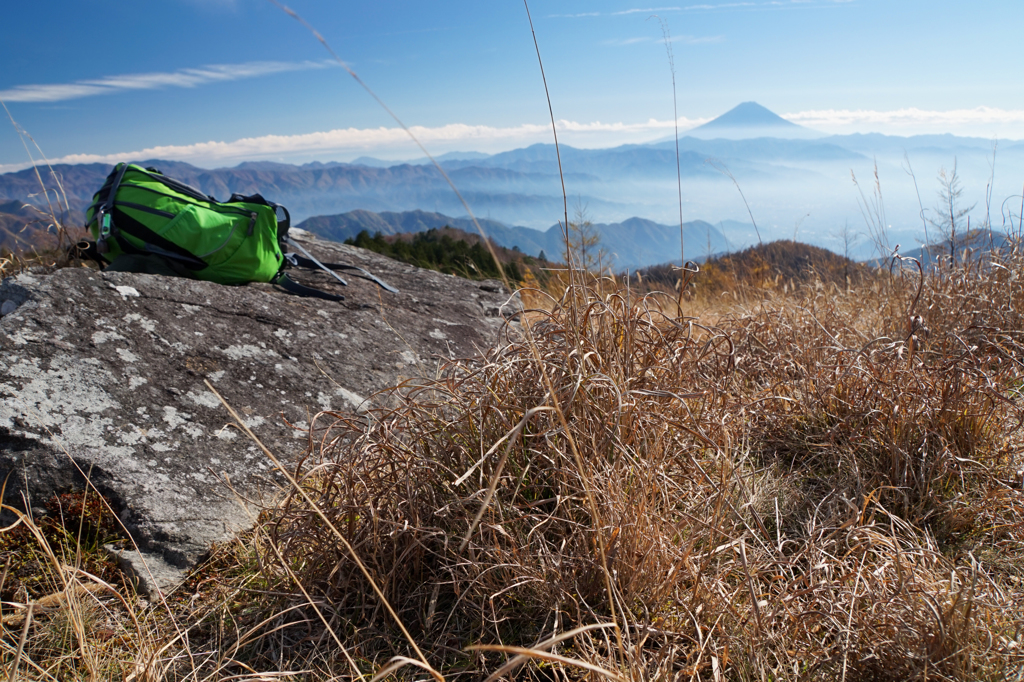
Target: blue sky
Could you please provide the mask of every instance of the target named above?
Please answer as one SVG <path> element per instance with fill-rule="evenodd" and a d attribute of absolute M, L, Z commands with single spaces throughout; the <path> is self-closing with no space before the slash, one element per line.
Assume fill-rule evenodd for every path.
<path fill-rule="evenodd" d="M 1024 23 L 1024 1 L 957 2 L 942 0 L 698 0 L 688 3 L 646 4 L 624 0 L 534 0 L 531 8 L 563 141 L 578 146 L 605 146 L 663 138 L 672 132 L 671 76 L 659 16 L 671 33 L 682 128 L 716 117 L 742 101 L 754 100 L 794 121 L 826 132 L 949 133 L 1016 139 L 1024 138 L 1024 90 L 1019 83 L 1024 60 L 1019 33 Z M 125 156 L 175 158 L 211 168 L 256 158 L 288 161 L 347 160 L 363 155 L 393 158 L 420 157 L 389 116 L 332 59 L 310 32 L 267 0 L 165 0 L 158 2 L 41 0 L 34 3 L 8 3 L 0 29 L 0 94 L 14 118 L 53 160 L 110 162 Z M 289 3 L 421 138 L 433 153 L 460 150 L 500 151 L 551 139 L 546 104 L 524 6 L 516 0 L 374 0 L 367 2 L 296 0 Z M 25 166 L 28 157 L 12 124 L 0 123 L 0 172 Z"/>

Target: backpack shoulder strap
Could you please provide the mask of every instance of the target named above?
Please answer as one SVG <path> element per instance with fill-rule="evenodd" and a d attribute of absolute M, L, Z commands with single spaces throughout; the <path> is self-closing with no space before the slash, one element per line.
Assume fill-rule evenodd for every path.
<path fill-rule="evenodd" d="M 300 250 L 307 258 L 301 259 L 309 265 L 301 265 L 299 261 L 299 257 L 292 254 L 288 261 L 293 265 L 300 265 L 303 267 L 312 268 L 317 267 L 328 273 L 343 285 L 347 286 L 347 282 L 330 268 L 319 261 L 307 250 L 290 237 L 285 237 L 284 242 Z"/>
<path fill-rule="evenodd" d="M 357 266 L 338 263 L 323 263 L 314 257 L 304 248 L 294 240 L 289 237 L 284 242 L 298 249 L 307 257 L 299 256 L 295 254 L 285 254 L 286 259 L 294 266 L 311 269 L 319 268 L 327 272 L 343 284 L 348 284 L 333 270 L 348 270 L 362 273 L 356 276 L 373 282 L 385 290 L 396 294 L 400 291 L 366 270 Z"/>
<path fill-rule="evenodd" d="M 306 286 L 294 281 L 286 274 L 282 273 L 273 283 L 291 293 L 299 296 L 339 302 L 344 300 L 344 296 L 332 294 L 321 290 Z"/>
<path fill-rule="evenodd" d="M 285 254 L 285 256 L 294 266 L 312 269 L 318 267 L 323 267 L 333 270 L 346 270 L 359 272 L 355 276 L 375 283 L 383 289 L 392 293 L 400 293 L 399 290 L 363 268 L 353 265 L 341 263 L 321 263 L 293 254 Z"/>
<path fill-rule="evenodd" d="M 290 228 L 290 214 L 285 206 L 266 200 L 261 194 L 245 195 L 238 193 L 233 193 L 225 203 L 234 203 L 238 202 L 259 204 L 269 206 L 275 210 L 275 214 L 280 213 L 277 217 L 277 226 L 279 240 L 285 239 Z"/>

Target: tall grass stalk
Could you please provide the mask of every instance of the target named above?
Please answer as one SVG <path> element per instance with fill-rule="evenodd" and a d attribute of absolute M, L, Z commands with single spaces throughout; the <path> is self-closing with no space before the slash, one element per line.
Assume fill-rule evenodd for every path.
<path fill-rule="evenodd" d="M 885 259 L 893 252 L 889 238 L 887 219 L 877 162 L 875 160 L 873 171 L 873 179 L 870 196 L 866 195 L 855 174 L 851 168 L 851 179 L 858 192 L 858 205 L 860 209 L 868 230 L 868 235 L 874 245 L 879 259 Z"/>
<path fill-rule="evenodd" d="M 448 174 L 429 151 L 402 120 L 358 75 L 346 62 L 342 60 L 321 34 L 295 11 L 277 0 L 267 0 L 297 21 L 313 35 L 321 44 L 335 61 L 340 65 L 402 129 L 428 159 L 434 167 L 441 175 L 459 200 L 477 229 L 489 251 L 497 264 L 501 279 L 507 288 L 511 288 L 498 255 L 472 210 Z"/>
<path fill-rule="evenodd" d="M 567 418 L 559 403 L 551 377 L 542 361 L 539 348 L 532 335 L 532 328 L 527 324 L 527 335 L 534 361 L 541 367 L 543 380 L 550 400 L 561 423 L 577 467 L 578 474 L 583 480 L 583 488 L 593 519 L 597 521 L 596 544 L 599 554 L 611 620 L 613 624 L 620 661 L 625 662 L 625 645 L 616 614 L 616 598 L 608 565 L 606 544 L 600 521 L 601 516 L 597 506 L 578 444 L 569 427 Z M 544 85 L 550 115 L 562 189 L 565 214 L 565 229 L 564 233 L 570 280 L 570 309 L 573 322 L 571 331 L 579 345 L 579 315 L 577 293 L 586 295 L 588 281 L 585 276 L 585 263 L 578 271 L 580 282 L 578 290 L 572 279 L 575 269 L 572 264 L 567 213 L 567 199 L 557 137 L 557 129 L 538 42 L 529 10 L 528 1 L 524 0 L 524 6 L 529 21 Z"/>
<path fill-rule="evenodd" d="M 757 224 L 749 204 L 738 181 L 733 174 L 725 164 L 725 163 L 717 159 L 709 158 L 704 162 L 710 165 L 731 180 L 739 193 L 753 225 L 759 244 L 763 243 Z"/>
<path fill-rule="evenodd" d="M 676 72 L 670 31 L 667 22 L 662 18 L 655 15 L 661 26 L 671 76 L 673 100 L 673 116 L 675 151 L 677 171 L 677 181 L 679 216 L 681 248 L 681 266 L 685 268 L 686 261 L 685 256 L 685 248 L 683 214 L 683 206 L 681 176 L 681 165 L 679 147 L 678 112 L 676 82 Z"/>
<path fill-rule="evenodd" d="M 912 167 L 908 153 L 904 150 L 904 160 L 906 164 L 905 172 L 911 177 L 914 185 L 916 197 L 919 205 L 919 216 L 923 224 L 924 236 L 924 243 L 926 246 L 930 244 L 928 233 L 928 221 L 926 217 L 926 210 L 922 202 L 916 177 Z"/>
<path fill-rule="evenodd" d="M 444 682 L 444 677 L 431 667 L 423 653 L 401 619 L 395 611 L 355 550 L 342 533 L 340 533 L 327 516 L 320 512 L 319 516 L 326 524 L 336 538 L 343 544 L 353 560 L 359 568 L 384 607 L 393 619 L 416 654 L 424 669 L 440 682 Z M 287 478 L 293 489 L 301 495 L 306 503 L 317 509 L 304 489 L 299 485 L 273 453 L 258 439 L 235 411 L 216 390 L 207 379 L 205 384 L 231 414 L 237 424 Z M 345 648 L 318 608 L 318 615 L 339 647 Z M 314 603 L 304 591 L 304 595 L 310 604 Z"/>

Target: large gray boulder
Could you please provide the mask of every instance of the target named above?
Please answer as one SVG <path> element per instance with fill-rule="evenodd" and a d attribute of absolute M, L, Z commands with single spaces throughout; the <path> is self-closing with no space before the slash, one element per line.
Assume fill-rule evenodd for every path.
<path fill-rule="evenodd" d="M 341 303 L 292 296 L 266 284 L 229 287 L 193 280 L 80 268 L 19 274 L 0 283 L 0 361 L 0 477 L 10 473 L 5 501 L 18 507 L 37 506 L 55 492 L 83 486 L 86 475 L 114 504 L 142 554 L 128 549 L 122 555 L 152 587 L 166 587 L 216 541 L 223 541 L 251 523 L 258 506 L 279 479 L 265 455 L 234 425 L 227 410 L 203 383 L 207 378 L 273 453 L 291 463 L 305 450 L 311 417 L 322 411 L 364 411 L 375 392 L 408 379 L 434 376 L 441 360 L 472 355 L 498 341 L 510 309 L 507 294 L 495 281 L 474 282 L 408 266 L 354 247 L 308 239 L 307 246 L 321 259 L 351 263 L 368 269 L 401 290 L 397 295 L 343 272 L 350 286 L 332 285 L 327 274 L 298 274 L 296 280 L 347 296 Z"/>

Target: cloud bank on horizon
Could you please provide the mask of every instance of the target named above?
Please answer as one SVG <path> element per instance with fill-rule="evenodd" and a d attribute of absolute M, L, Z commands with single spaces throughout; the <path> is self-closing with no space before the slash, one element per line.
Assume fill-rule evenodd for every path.
<path fill-rule="evenodd" d="M 388 159 L 405 159 L 417 156 L 417 151 L 405 130 L 397 127 L 379 127 L 370 129 L 349 128 L 294 135 L 269 135 L 225 141 L 209 141 L 185 145 L 162 145 L 107 154 L 71 154 L 49 159 L 50 163 L 114 163 L 127 159 L 165 159 L 183 161 L 202 167 L 210 167 L 249 160 L 342 160 L 367 155 Z M 826 133 L 880 132 L 902 136 L 926 133 L 940 134 L 967 128 L 985 136 L 982 129 L 991 126 L 1024 130 L 1024 110 L 1009 111 L 987 107 L 946 111 L 928 111 L 912 108 L 889 111 L 853 110 L 821 110 L 781 114 L 788 121 Z M 435 127 L 411 126 L 412 133 L 434 153 L 454 151 L 476 151 L 495 152 L 551 141 L 551 126 L 547 124 L 527 124 L 509 127 L 460 124 Z M 672 120 L 649 119 L 641 124 L 557 121 L 559 139 L 565 144 L 585 148 L 595 148 L 647 142 L 664 137 L 675 129 Z M 683 117 L 678 122 L 682 135 L 711 119 L 690 119 Z M 0 164 L 0 172 L 18 171 L 32 165 L 27 163 Z"/>

